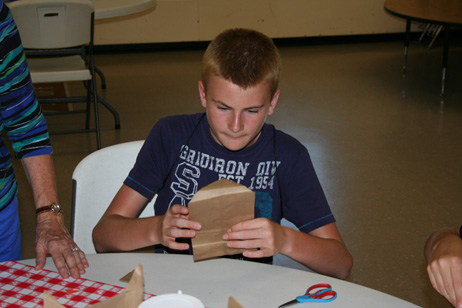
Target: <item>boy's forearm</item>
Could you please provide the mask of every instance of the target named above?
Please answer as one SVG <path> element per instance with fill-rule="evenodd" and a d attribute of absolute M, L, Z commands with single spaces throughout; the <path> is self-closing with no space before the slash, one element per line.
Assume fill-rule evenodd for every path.
<path fill-rule="evenodd" d="M 97 252 L 126 251 L 134 250 L 158 244 L 160 243 L 158 228 L 159 224 L 160 216 L 157 216 L 145 218 L 129 218 L 118 215 L 109 215 L 102 218 L 93 231 L 92 237 Z"/>
<path fill-rule="evenodd" d="M 312 270 L 338 278 L 342 279 L 346 279 L 349 274 L 353 264 L 353 258 L 343 243 L 335 239 L 326 239 L 310 235 L 288 227 L 283 227 L 287 238 L 287 242 L 282 253 L 312 269 Z"/>

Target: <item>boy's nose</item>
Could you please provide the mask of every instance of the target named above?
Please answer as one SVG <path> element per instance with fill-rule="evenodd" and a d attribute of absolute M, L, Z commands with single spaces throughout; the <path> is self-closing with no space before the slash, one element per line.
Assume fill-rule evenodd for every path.
<path fill-rule="evenodd" d="M 242 122 L 241 115 L 236 113 L 237 114 L 234 114 L 231 122 L 230 129 L 232 132 L 236 133 L 242 130 Z"/>

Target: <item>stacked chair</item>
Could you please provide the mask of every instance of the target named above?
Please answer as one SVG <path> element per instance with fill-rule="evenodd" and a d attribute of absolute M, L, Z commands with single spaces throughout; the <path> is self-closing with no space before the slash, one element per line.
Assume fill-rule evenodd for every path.
<path fill-rule="evenodd" d="M 39 104 L 53 104 L 86 103 L 86 109 L 46 112 L 45 115 L 55 115 L 81 113 L 86 113 L 85 128 L 74 130 L 50 131 L 51 134 L 96 133 L 97 148 L 101 149 L 101 141 L 98 108 L 99 98 L 96 87 L 95 69 L 93 49 L 94 11 L 92 3 L 87 0 L 22 0 L 9 3 L 10 10 L 17 25 L 25 52 L 31 76 L 33 83 L 59 83 L 81 81 L 86 90 L 86 96 L 70 96 L 55 98 L 39 98 Z M 93 111 L 94 125 L 90 125 L 91 111 Z"/>

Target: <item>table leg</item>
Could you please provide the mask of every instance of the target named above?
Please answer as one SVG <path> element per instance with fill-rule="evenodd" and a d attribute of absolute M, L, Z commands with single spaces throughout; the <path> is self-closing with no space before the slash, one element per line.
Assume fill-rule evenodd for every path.
<path fill-rule="evenodd" d="M 402 71 L 404 76 L 406 73 L 407 58 L 409 42 L 410 38 L 410 34 L 411 20 L 409 19 L 407 19 L 406 26 L 405 40 L 404 47 L 404 55 L 403 66 Z"/>
<path fill-rule="evenodd" d="M 443 58 L 442 71 L 442 79 L 441 92 L 441 96 L 444 96 L 445 89 L 445 85 L 446 73 L 448 62 L 449 39 L 450 34 L 450 30 L 449 26 L 445 26 L 443 27 L 444 37 Z"/>

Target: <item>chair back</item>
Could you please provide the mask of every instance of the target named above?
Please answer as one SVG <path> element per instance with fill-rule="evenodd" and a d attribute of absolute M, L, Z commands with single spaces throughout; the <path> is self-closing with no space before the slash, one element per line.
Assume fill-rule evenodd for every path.
<path fill-rule="evenodd" d="M 94 14 L 94 9 L 92 3 L 88 0 L 23 0 L 12 2 L 8 4 L 21 36 L 23 47 L 29 49 L 51 49 L 73 47 L 88 44 L 92 39 L 92 29 Z"/>
<path fill-rule="evenodd" d="M 110 146 L 96 151 L 84 158 L 76 167 L 72 175 L 73 181 L 73 199 L 71 229 L 71 233 L 75 242 L 85 253 L 89 254 L 96 253 L 92 239 L 92 233 L 93 229 L 104 213 L 121 186 L 135 162 L 138 153 L 144 141 L 133 141 Z M 148 204 L 139 217 L 146 217 L 154 215 L 153 205 L 155 201 L 154 197 Z"/>

